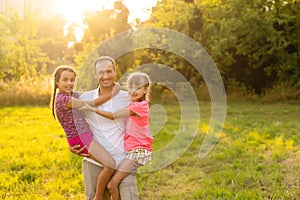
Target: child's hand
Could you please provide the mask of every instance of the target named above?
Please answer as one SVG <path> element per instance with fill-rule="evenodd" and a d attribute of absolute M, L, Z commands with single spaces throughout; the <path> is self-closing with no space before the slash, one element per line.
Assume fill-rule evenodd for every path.
<path fill-rule="evenodd" d="M 88 154 L 83 153 L 83 152 L 86 147 L 87 146 L 85 146 L 81 148 L 80 149 L 80 145 L 76 145 L 74 146 L 70 146 L 69 149 L 71 152 L 79 156 L 90 157 L 90 155 Z"/>
<path fill-rule="evenodd" d="M 87 111 L 94 111 L 95 109 L 95 108 L 91 106 L 85 101 L 83 101 L 83 105 L 79 108 L 78 109 L 78 110 Z"/>

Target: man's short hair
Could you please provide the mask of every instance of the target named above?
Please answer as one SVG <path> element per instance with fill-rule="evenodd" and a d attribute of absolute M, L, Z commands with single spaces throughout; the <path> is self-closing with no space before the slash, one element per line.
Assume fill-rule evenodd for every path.
<path fill-rule="evenodd" d="M 116 64 L 114 59 L 108 56 L 101 56 L 97 58 L 94 62 L 94 73 L 96 69 L 96 64 L 102 61 L 106 60 L 110 61 L 113 65 L 113 66 L 116 71 Z"/>

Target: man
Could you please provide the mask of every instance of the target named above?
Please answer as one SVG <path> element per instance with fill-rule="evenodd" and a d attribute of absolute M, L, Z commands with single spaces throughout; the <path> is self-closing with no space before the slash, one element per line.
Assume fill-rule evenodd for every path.
<path fill-rule="evenodd" d="M 94 139 L 102 145 L 112 156 L 115 160 L 118 166 L 125 157 L 124 145 L 125 123 L 125 119 L 118 119 L 112 120 L 104 118 L 93 112 L 86 112 L 87 119 L 89 122 L 94 135 L 93 134 Z M 97 89 L 85 92 L 80 96 L 80 99 L 85 100 L 91 100 L 97 98 L 102 95 L 109 93 L 113 90 L 115 85 L 116 69 L 115 61 L 111 57 L 105 56 L 101 56 L 94 61 L 94 73 L 95 77 L 98 81 L 99 86 Z M 98 175 L 103 168 L 100 164 L 89 158 L 85 157 L 82 163 L 82 167 L 84 178 L 85 192 L 87 200 L 92 200 L 95 194 L 97 183 Z M 132 173 L 123 179 L 119 186 L 121 200 L 138 199 L 138 195 L 136 177 L 135 173 Z M 120 90 L 120 92 L 108 101 L 97 107 L 98 109 L 110 112 L 114 112 L 118 110 L 126 108 L 129 104 L 129 100 L 127 92 Z M 80 149 L 76 146 L 70 148 L 70 151 L 78 155 L 84 155 L 82 152 L 84 148 Z M 105 199 L 110 199 L 110 195 L 107 190 L 105 195 Z"/>

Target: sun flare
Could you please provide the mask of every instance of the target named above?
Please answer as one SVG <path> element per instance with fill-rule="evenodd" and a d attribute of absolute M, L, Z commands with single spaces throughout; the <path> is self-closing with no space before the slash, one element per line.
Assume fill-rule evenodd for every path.
<path fill-rule="evenodd" d="M 140 1 L 132 0 L 122 0 L 123 4 L 128 8 L 130 12 L 129 21 L 132 21 L 138 18 L 142 21 L 144 21 L 148 19 L 150 17 L 151 13 L 151 8 L 155 6 L 157 2 L 157 0 L 138 0 Z"/>
<path fill-rule="evenodd" d="M 54 0 L 54 9 L 57 14 L 61 14 L 67 23 L 66 27 L 73 23 L 76 23 L 78 27 L 78 30 L 75 30 L 75 34 L 78 41 L 83 35 L 83 31 L 84 27 L 83 22 L 83 13 L 87 11 L 100 11 L 106 9 L 113 9 L 115 0 L 101 0 L 103 1 L 95 0 L 84 0 L 84 4 L 82 0 Z M 130 24 L 138 17 L 142 22 L 146 20 L 150 17 L 151 13 L 151 8 L 157 4 L 157 0 L 143 0 L 139 1 L 131 0 L 123 0 L 122 2 L 129 10 L 130 14 L 128 19 Z"/>
<path fill-rule="evenodd" d="M 100 8 L 100 4 L 99 1 L 95 0 L 86 0 L 84 4 L 83 5 L 82 1 L 74 0 L 54 0 L 54 9 L 56 12 L 56 13 L 60 14 L 64 17 L 66 21 L 70 23 L 72 22 L 81 23 L 82 19 L 82 15 L 84 11 L 86 11 L 90 10 L 95 11 Z M 99 7 L 98 5 L 99 3 Z"/>
<path fill-rule="evenodd" d="M 82 0 L 54 0 L 54 8 L 55 12 L 60 14 L 66 19 L 68 23 L 74 22 L 80 24 L 82 23 L 82 14 L 86 11 L 99 11 L 105 9 L 112 9 L 113 5 L 116 0 L 108 0 L 104 1 L 94 0 L 86 0 L 82 4 Z M 151 8 L 156 5 L 157 0 L 144 0 L 140 1 L 130 0 L 123 0 L 122 3 L 128 8 L 130 13 L 129 21 L 135 20 L 134 19 L 138 18 L 143 21 L 148 19 L 151 13 Z"/>

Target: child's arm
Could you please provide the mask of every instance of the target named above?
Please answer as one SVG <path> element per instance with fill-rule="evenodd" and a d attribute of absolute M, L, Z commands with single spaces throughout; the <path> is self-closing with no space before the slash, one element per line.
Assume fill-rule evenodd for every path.
<path fill-rule="evenodd" d="M 68 108 L 71 108 L 78 109 L 85 105 L 84 101 L 78 99 L 71 97 L 73 98 L 70 98 L 66 104 L 67 109 Z"/>
<path fill-rule="evenodd" d="M 114 113 L 101 110 L 99 110 L 95 108 L 94 110 L 93 108 L 93 111 L 102 116 L 109 119 L 113 120 L 115 119 L 129 117 L 131 115 L 135 114 L 134 112 L 128 109 L 118 110 L 120 111 L 114 112 Z"/>
<path fill-rule="evenodd" d="M 117 94 L 120 90 L 120 89 L 119 85 L 116 85 L 113 89 L 111 93 L 107 94 L 90 101 L 86 101 L 77 99 L 72 97 L 68 102 L 67 101 L 66 107 L 71 108 L 79 109 L 83 107 L 85 104 L 86 103 L 91 106 L 96 106 L 100 105 L 105 102 L 107 101 Z"/>
<path fill-rule="evenodd" d="M 114 112 L 114 113 L 101 110 L 99 110 L 96 108 L 91 106 L 85 102 L 84 103 L 84 104 L 80 110 L 92 111 L 95 112 L 100 115 L 106 118 L 113 120 L 115 119 L 129 117 L 131 115 L 137 115 L 136 113 L 128 109 L 118 110 L 120 111 Z"/>
<path fill-rule="evenodd" d="M 109 94 L 107 94 L 103 95 L 93 100 L 89 101 L 84 101 L 91 106 L 98 106 L 109 100 L 114 96 L 120 91 L 120 87 L 117 83 Z"/>

